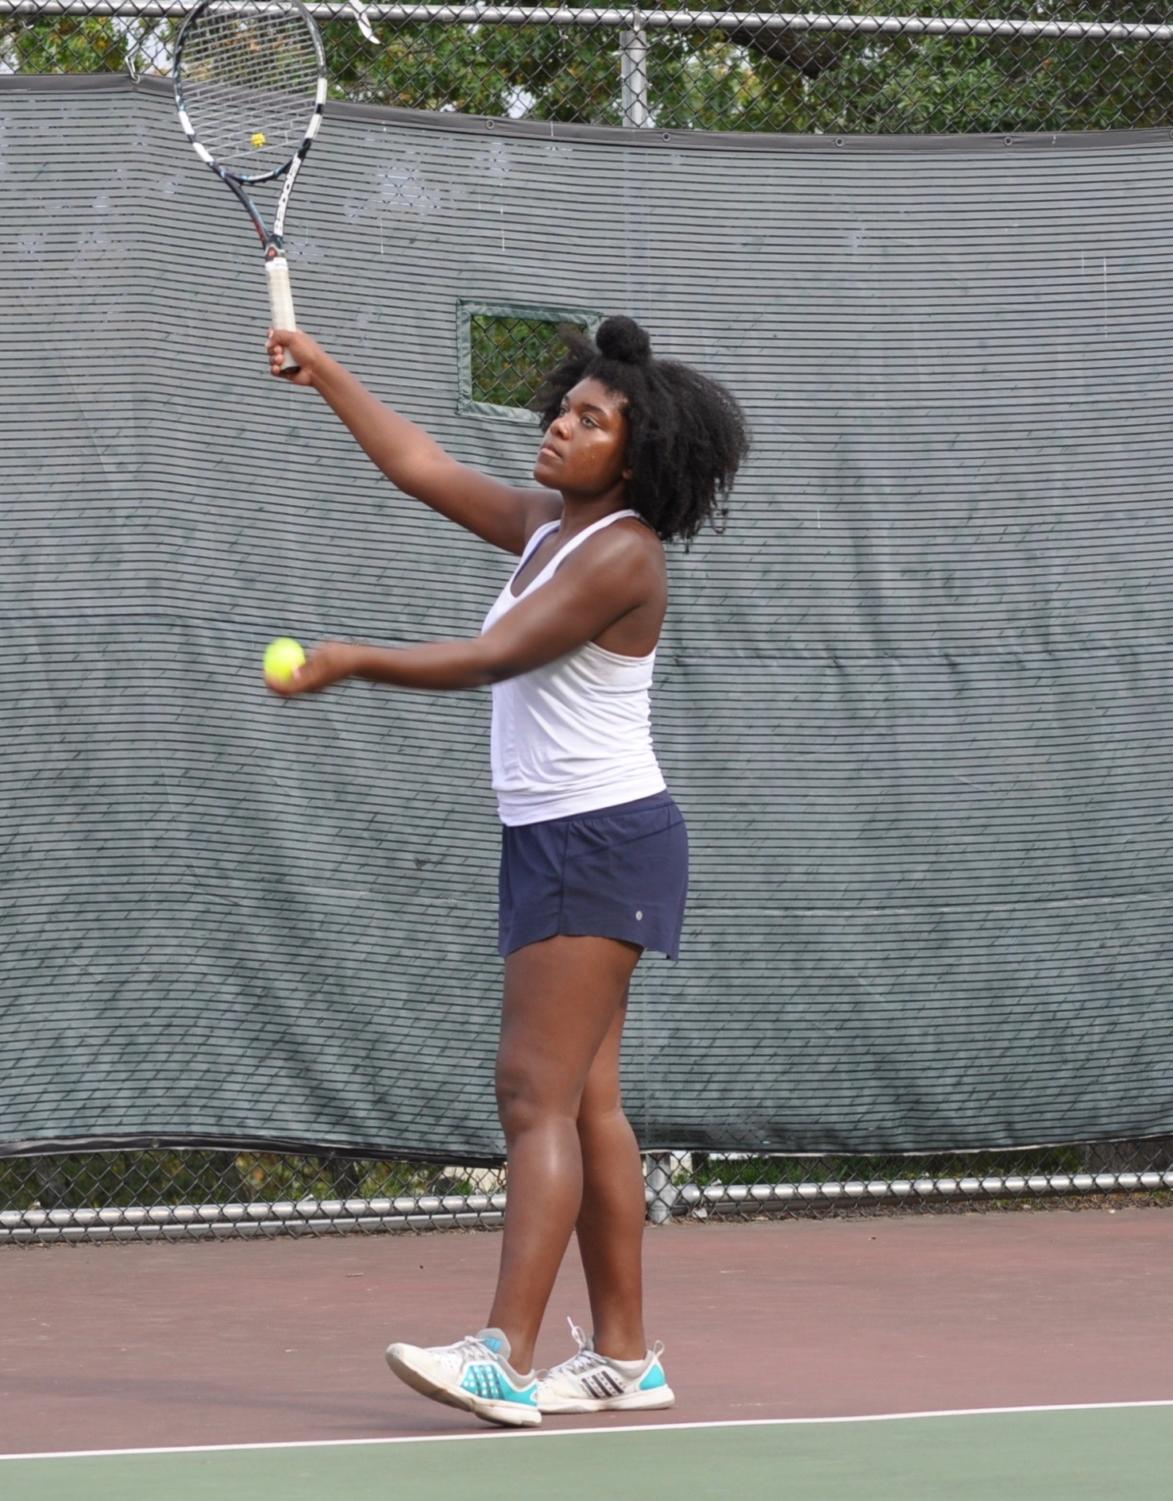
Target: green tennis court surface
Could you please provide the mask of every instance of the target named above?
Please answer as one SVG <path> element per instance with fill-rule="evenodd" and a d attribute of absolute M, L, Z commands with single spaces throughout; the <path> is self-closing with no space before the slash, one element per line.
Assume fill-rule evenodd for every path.
<path fill-rule="evenodd" d="M 7 1459 L 0 1463 L 0 1493 L 9 1501 L 70 1501 L 80 1498 L 245 1498 L 272 1494 L 288 1501 L 316 1501 L 331 1493 L 349 1498 L 444 1497 L 454 1501 L 507 1501 L 520 1496 L 599 1494 L 645 1501 L 722 1498 L 753 1493 L 791 1496 L 806 1501 L 932 1501 L 946 1497 L 969 1501 L 1167 1501 L 1173 1489 L 1173 1403 L 1112 1408 L 1001 1412 L 864 1419 L 517 1435 L 242 1449 Z"/>

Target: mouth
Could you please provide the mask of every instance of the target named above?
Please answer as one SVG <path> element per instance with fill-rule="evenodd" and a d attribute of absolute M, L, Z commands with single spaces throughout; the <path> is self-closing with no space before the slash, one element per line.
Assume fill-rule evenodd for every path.
<path fill-rule="evenodd" d="M 548 444 L 543 444 L 539 451 L 538 457 L 550 457 L 560 459 L 562 454 L 552 445 Z"/>

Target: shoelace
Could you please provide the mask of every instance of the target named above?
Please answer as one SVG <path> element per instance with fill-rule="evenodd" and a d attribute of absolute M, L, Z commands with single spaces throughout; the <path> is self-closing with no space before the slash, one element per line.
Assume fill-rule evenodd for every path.
<path fill-rule="evenodd" d="M 454 1354 L 472 1360 L 496 1362 L 496 1356 L 482 1340 L 473 1336 L 466 1336 L 447 1348 Z"/>
<path fill-rule="evenodd" d="M 561 1369 L 569 1374 L 582 1374 L 598 1366 L 607 1364 L 605 1358 L 588 1348 L 588 1340 L 583 1330 L 574 1324 L 569 1316 L 567 1320 L 572 1335 L 579 1347 L 577 1353 L 562 1364 Z"/>

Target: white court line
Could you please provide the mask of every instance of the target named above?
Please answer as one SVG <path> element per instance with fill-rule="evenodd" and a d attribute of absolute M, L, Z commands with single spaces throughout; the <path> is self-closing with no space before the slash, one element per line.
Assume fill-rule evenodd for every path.
<path fill-rule="evenodd" d="M 622 1433 L 642 1433 L 763 1427 L 819 1426 L 981 1416 L 1167 1408 L 1173 1408 L 1173 1398 L 1137 1401 L 983 1408 L 795 1418 L 633 1424 L 618 1426 L 556 1430 L 499 1428 L 482 1432 L 332 1440 L 314 1440 L 233 1444 L 0 1454 L 0 1461 L 39 1460 L 291 1450 L 416 1444 L 593 1437 Z"/>

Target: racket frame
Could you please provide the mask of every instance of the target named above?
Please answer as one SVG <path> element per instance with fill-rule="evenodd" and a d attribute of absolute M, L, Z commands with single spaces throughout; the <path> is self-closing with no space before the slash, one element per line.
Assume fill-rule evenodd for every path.
<path fill-rule="evenodd" d="M 203 13 L 214 5 L 222 6 L 225 0 L 204 0 L 186 17 L 177 39 L 172 68 L 175 101 L 181 127 L 200 159 L 231 189 L 244 208 L 258 236 L 264 256 L 273 326 L 296 331 L 296 326 L 284 240 L 284 221 L 293 186 L 321 124 L 328 86 L 325 57 L 319 30 L 310 12 L 297 0 L 280 0 L 281 8 L 298 12 L 308 27 L 318 66 L 318 79 L 313 110 L 302 142 L 287 162 L 268 172 L 252 175 L 234 173 L 217 161 L 199 140 L 184 102 L 182 59 L 185 35 Z M 270 231 L 246 188 L 285 177 Z M 286 349 L 282 369 L 291 372 L 299 367 Z M 251 7 L 242 4 L 241 11 Z"/>

